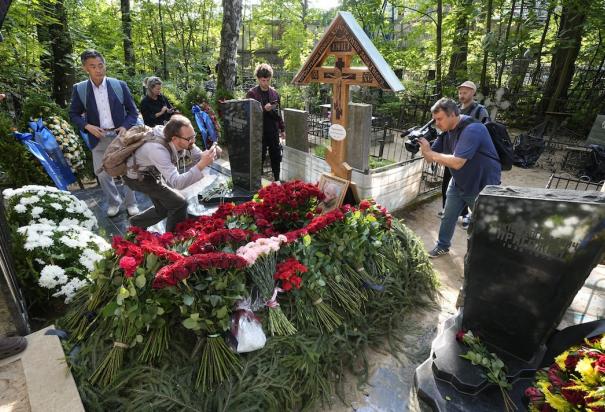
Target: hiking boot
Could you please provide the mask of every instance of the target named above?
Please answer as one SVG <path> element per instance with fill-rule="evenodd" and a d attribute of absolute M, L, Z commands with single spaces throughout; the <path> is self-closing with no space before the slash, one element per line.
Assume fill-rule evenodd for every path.
<path fill-rule="evenodd" d="M 449 249 L 444 248 L 437 246 L 435 246 L 432 250 L 428 252 L 429 258 L 436 258 L 445 255 L 449 253 Z"/>

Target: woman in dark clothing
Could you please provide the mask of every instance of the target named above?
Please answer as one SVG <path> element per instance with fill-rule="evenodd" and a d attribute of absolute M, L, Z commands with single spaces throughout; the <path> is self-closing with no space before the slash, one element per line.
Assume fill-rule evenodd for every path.
<path fill-rule="evenodd" d="M 164 125 L 176 111 L 166 97 L 161 94 L 162 82 L 158 77 L 149 77 L 145 79 L 144 83 L 146 90 L 146 96 L 141 101 L 140 105 L 141 113 L 143 117 L 145 125 L 152 127 L 158 125 Z"/>

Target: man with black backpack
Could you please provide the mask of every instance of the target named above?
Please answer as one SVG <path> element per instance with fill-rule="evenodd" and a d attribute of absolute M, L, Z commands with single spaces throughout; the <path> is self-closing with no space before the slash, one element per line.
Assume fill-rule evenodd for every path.
<path fill-rule="evenodd" d="M 488 130 L 484 125 L 465 115 L 460 115 L 460 109 L 452 99 L 442 98 L 432 106 L 431 110 L 436 127 L 444 132 L 430 145 L 426 139 L 420 139 L 420 151 L 427 162 L 435 162 L 449 168 L 452 176 L 447 192 L 447 198 L 439 232 L 439 236 L 436 246 L 429 252 L 429 256 L 433 258 L 447 254 L 451 245 L 451 240 L 454 234 L 456 222 L 463 208 L 467 206 L 472 210 L 476 199 L 481 190 L 487 185 L 499 185 L 501 177 L 501 165 L 499 156 Z"/>
<path fill-rule="evenodd" d="M 101 170 L 102 160 L 105 150 L 116 136 L 124 133 L 137 123 L 138 112 L 128 87 L 125 82 L 106 76 L 105 58 L 97 50 L 85 50 L 80 57 L 83 68 L 89 75 L 89 79 L 74 85 L 69 113 L 71 121 L 82 131 L 87 138 L 87 144 L 92 152 L 93 168 L 108 204 L 107 217 L 115 217 L 119 212 L 122 200 L 117 188 L 111 176 Z M 125 186 L 125 198 L 124 203 L 130 216 L 139 213 L 134 192 Z"/>
<path fill-rule="evenodd" d="M 489 113 L 485 107 L 474 100 L 477 88 L 474 82 L 468 80 L 457 86 L 460 111 L 461 114 L 466 115 L 484 124 L 490 121 Z"/>

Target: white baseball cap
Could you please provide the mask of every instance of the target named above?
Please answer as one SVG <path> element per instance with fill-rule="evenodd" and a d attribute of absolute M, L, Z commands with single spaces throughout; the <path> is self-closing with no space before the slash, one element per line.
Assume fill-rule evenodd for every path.
<path fill-rule="evenodd" d="M 472 89 L 475 93 L 477 90 L 477 88 L 474 82 L 468 80 L 456 87 L 459 88 L 464 87 Z"/>

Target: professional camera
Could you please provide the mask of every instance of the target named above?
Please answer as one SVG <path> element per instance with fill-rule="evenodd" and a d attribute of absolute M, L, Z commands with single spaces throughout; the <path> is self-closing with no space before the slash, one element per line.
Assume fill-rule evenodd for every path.
<path fill-rule="evenodd" d="M 425 138 L 431 144 L 438 136 L 437 130 L 433 127 L 434 121 L 433 119 L 421 127 L 414 127 L 409 129 L 401 134 L 401 138 L 408 137 L 404 144 L 407 151 L 413 154 L 415 154 L 419 151 L 420 147 L 418 140 L 421 138 Z"/>

